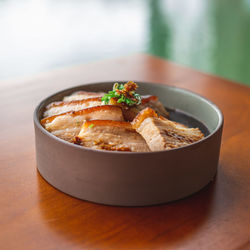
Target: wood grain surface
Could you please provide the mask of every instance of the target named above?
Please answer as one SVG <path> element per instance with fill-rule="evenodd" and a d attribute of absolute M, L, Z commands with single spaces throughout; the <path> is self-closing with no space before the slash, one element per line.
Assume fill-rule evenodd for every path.
<path fill-rule="evenodd" d="M 218 77 L 208 75 L 147 55 L 134 55 L 118 59 L 112 59 L 101 62 L 67 68 L 22 79 L 0 82 L 0 215 L 0 249 L 125 249 L 250 249 L 250 93 L 250 89 Z M 47 96 L 59 90 L 80 84 L 107 80 L 136 80 L 166 84 L 189 89 L 210 99 L 220 107 L 224 114 L 225 121 L 219 167 L 216 179 L 213 183 L 198 193 L 188 198 L 175 202 L 159 206 L 127 208 L 99 205 L 79 200 L 66 195 L 49 185 L 39 174 L 36 169 L 33 124 L 33 111 L 38 102 Z"/>

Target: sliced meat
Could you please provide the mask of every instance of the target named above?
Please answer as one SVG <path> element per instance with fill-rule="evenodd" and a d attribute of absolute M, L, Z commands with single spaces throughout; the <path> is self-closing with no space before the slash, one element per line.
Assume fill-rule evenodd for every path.
<path fill-rule="evenodd" d="M 89 98 L 81 100 L 66 101 L 54 102 L 50 104 L 46 107 L 46 111 L 44 113 L 44 117 L 48 117 L 60 114 L 71 111 L 77 111 L 86 108 L 91 107 L 98 106 L 102 105 L 102 102 L 101 97 L 96 97 L 92 98 Z"/>
<path fill-rule="evenodd" d="M 81 100 L 89 98 L 100 97 L 101 97 L 106 93 L 102 92 L 92 92 L 82 91 L 78 91 L 73 93 L 69 96 L 65 96 L 63 99 L 63 101 L 64 101 Z"/>
<path fill-rule="evenodd" d="M 45 128 L 47 130 L 56 136 L 68 141 L 72 142 L 74 138 L 80 131 L 82 124 L 87 120 L 93 120 L 91 119 L 100 120 L 109 120 L 122 121 L 124 120 L 121 108 L 117 106 L 103 105 L 104 106 L 99 106 L 88 108 L 82 110 L 63 113 L 64 114 L 57 115 L 42 119 L 41 123 Z"/>
<path fill-rule="evenodd" d="M 145 141 L 140 134 L 139 134 L 134 130 L 129 122 L 112 121 L 104 120 L 94 120 L 90 121 L 86 121 L 82 126 L 81 130 L 79 134 L 75 139 L 75 143 L 88 147 L 96 149 L 99 149 L 115 151 L 121 151 L 142 152 L 146 152 L 150 151 Z"/>
<path fill-rule="evenodd" d="M 146 108 L 139 113 L 132 123 L 132 127 L 139 133 L 140 133 L 147 143 L 150 149 L 153 151 L 167 150 L 168 149 L 176 148 L 190 144 L 199 140 L 204 137 L 203 133 L 197 128 L 189 128 L 182 124 L 174 122 L 162 117 L 158 117 L 155 111 L 150 108 Z"/>
<path fill-rule="evenodd" d="M 149 107 L 153 109 L 157 112 L 157 114 L 167 118 L 169 117 L 169 113 L 166 110 L 161 102 L 159 101 L 157 96 L 153 96 L 150 95 L 146 96 L 142 96 L 141 103 L 140 105 L 131 107 L 123 106 L 122 107 L 125 119 L 125 120 L 130 121 L 131 121 L 136 117 L 138 113 L 147 107 Z"/>
<path fill-rule="evenodd" d="M 140 106 L 139 107 L 140 111 L 146 108 L 147 107 L 149 107 L 156 111 L 156 113 L 160 116 L 162 116 L 166 118 L 169 118 L 169 114 L 161 102 L 159 101 L 157 96 L 153 96 L 149 95 L 150 96 L 143 96 L 142 98 L 142 102 Z"/>

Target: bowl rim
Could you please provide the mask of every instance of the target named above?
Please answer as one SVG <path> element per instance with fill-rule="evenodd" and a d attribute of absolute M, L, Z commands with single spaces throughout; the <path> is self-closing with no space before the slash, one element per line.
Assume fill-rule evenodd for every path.
<path fill-rule="evenodd" d="M 88 83 L 80 84 L 73 87 L 63 89 L 52 94 L 48 96 L 41 101 L 39 103 L 36 107 L 33 113 L 33 119 L 34 123 L 44 134 L 57 141 L 66 145 L 67 146 L 75 148 L 79 150 L 85 150 L 98 153 L 105 154 L 113 154 L 124 155 L 128 154 L 131 155 L 135 155 L 156 154 L 169 152 L 182 150 L 193 147 L 207 140 L 217 133 L 219 129 L 223 127 L 224 121 L 224 117 L 222 112 L 217 105 L 205 97 L 201 95 L 187 89 L 169 85 L 162 83 L 157 83 L 142 81 L 134 81 L 139 84 L 137 85 L 144 84 L 152 86 L 165 87 L 180 92 L 184 92 L 192 96 L 199 97 L 203 101 L 212 107 L 216 112 L 218 116 L 218 123 L 216 128 L 208 135 L 202 139 L 196 142 L 183 146 L 176 148 L 165 150 L 154 151 L 146 152 L 142 152 L 112 151 L 97 149 L 90 148 L 72 143 L 69 142 L 57 137 L 45 129 L 41 124 L 38 118 L 38 112 L 45 102 L 55 96 L 66 91 L 75 90 L 75 89 L 87 86 L 101 84 L 110 84 L 115 82 L 124 83 L 129 81 L 123 80 L 116 80 L 114 81 L 92 82 Z"/>

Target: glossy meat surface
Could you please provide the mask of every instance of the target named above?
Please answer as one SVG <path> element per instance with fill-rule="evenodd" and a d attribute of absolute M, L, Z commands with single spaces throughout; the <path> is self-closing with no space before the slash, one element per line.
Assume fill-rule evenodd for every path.
<path fill-rule="evenodd" d="M 202 132 L 197 128 L 189 128 L 182 124 L 174 122 L 162 117 L 158 117 L 154 110 L 147 108 L 142 111 L 137 116 L 132 123 L 133 128 L 139 133 L 140 133 L 147 143 L 149 147 L 152 151 L 157 151 L 171 149 L 191 144 L 203 138 L 204 136 Z"/>
<path fill-rule="evenodd" d="M 101 97 L 106 93 L 102 92 L 92 92 L 82 91 L 78 91 L 76 92 L 75 92 L 68 96 L 65 96 L 63 99 L 63 101 L 67 101 L 80 100 L 86 99 L 88 98 Z"/>
<path fill-rule="evenodd" d="M 99 106 L 83 109 L 82 110 L 69 112 L 42 119 L 41 123 L 45 128 L 47 130 L 56 136 L 68 141 L 72 142 L 74 138 L 80 131 L 82 125 L 84 121 L 91 120 L 103 120 L 103 119 L 107 120 L 122 121 L 124 120 L 121 108 L 117 106 L 103 105 L 104 106 Z"/>
<path fill-rule="evenodd" d="M 125 122 L 105 120 L 91 120 L 93 121 L 88 121 L 83 124 L 81 130 L 79 134 L 76 138 L 75 143 L 88 147 L 96 149 L 101 149 L 113 151 L 119 151 L 142 152 L 148 152 L 150 151 L 145 141 L 140 134 L 139 134 L 134 130 L 129 122 Z"/>
<path fill-rule="evenodd" d="M 64 101 L 58 102 L 54 102 L 50 104 L 46 107 L 46 111 L 44 113 L 44 117 L 48 117 L 60 114 L 71 111 L 77 111 L 82 109 L 91 107 L 98 106 L 102 105 L 101 97 L 91 97 L 93 98 L 89 98 L 81 100 Z"/>

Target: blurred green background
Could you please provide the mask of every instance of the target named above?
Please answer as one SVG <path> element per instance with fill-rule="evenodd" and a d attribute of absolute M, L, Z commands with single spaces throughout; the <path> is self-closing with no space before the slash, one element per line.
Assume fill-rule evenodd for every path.
<path fill-rule="evenodd" d="M 0 0 L 0 80 L 27 75 L 62 67 L 141 52 L 152 54 L 201 71 L 221 76 L 250 86 L 250 0 L 125 0 L 29 0 Z"/>

